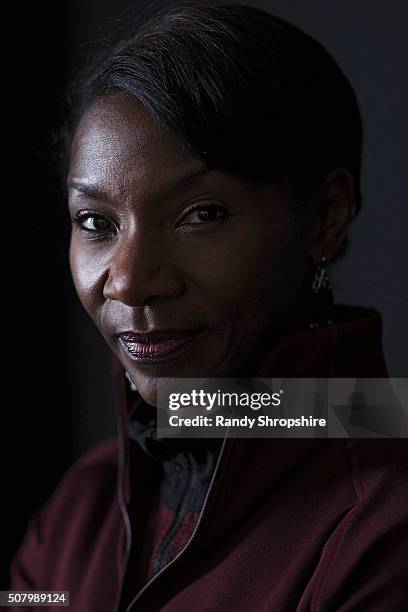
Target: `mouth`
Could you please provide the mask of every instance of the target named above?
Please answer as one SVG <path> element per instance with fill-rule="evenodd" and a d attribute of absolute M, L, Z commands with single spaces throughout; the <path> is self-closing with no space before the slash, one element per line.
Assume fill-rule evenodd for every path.
<path fill-rule="evenodd" d="M 134 361 L 140 363 L 156 363 L 172 359 L 200 336 L 205 330 L 202 328 L 199 329 L 181 330 L 163 330 L 146 333 L 138 333 L 131 331 L 122 332 L 118 335 L 119 341 L 128 356 Z"/>

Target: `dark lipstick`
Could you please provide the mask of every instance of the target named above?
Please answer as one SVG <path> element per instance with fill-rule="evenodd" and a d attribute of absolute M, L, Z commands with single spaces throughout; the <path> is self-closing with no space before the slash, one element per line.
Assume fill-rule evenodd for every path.
<path fill-rule="evenodd" d="M 188 344 L 198 336 L 204 329 L 177 330 L 160 330 L 147 333 L 139 333 L 131 331 L 122 332 L 118 334 L 119 340 L 129 356 L 135 361 L 146 362 L 156 362 L 179 350 Z"/>

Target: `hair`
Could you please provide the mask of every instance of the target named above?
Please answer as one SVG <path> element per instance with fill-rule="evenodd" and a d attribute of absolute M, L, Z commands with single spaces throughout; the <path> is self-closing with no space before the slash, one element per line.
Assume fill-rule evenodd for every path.
<path fill-rule="evenodd" d="M 349 170 L 354 180 L 355 215 L 361 206 L 360 176 L 362 133 L 361 119 L 357 101 L 351 85 L 334 60 L 322 45 L 296 27 L 259 9 L 232 3 L 186 3 L 160 12 L 124 40 L 110 47 L 103 57 L 99 55 L 80 80 L 70 130 L 71 138 L 83 113 L 97 99 L 117 91 L 127 92 L 142 103 L 160 126 L 168 130 L 210 166 L 229 171 L 244 178 L 256 181 L 274 182 L 286 175 L 295 192 L 303 195 L 314 191 L 334 168 L 343 167 Z"/>

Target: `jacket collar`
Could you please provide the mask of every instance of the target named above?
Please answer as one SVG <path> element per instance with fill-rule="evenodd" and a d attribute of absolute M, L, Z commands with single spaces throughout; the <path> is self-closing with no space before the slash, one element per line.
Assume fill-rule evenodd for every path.
<path fill-rule="evenodd" d="M 376 378 L 387 377 L 386 368 L 382 348 L 382 323 L 381 316 L 375 309 L 337 305 L 335 309 L 336 323 L 315 329 L 308 328 L 288 335 L 274 344 L 256 373 L 256 377 L 284 377 L 301 378 L 334 377 L 338 378 L 347 377 Z"/>

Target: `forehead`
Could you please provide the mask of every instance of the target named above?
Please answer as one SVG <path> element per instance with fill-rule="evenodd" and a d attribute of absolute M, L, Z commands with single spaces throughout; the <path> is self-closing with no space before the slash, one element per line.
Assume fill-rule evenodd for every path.
<path fill-rule="evenodd" d="M 81 119 L 72 144 L 69 180 L 100 186 L 112 193 L 112 197 L 121 197 L 130 188 L 133 192 L 152 184 L 168 183 L 182 171 L 196 171 L 204 166 L 202 160 L 190 152 L 171 134 L 157 125 L 147 110 L 132 96 L 122 93 L 118 93 L 101 99 L 90 106 Z"/>

